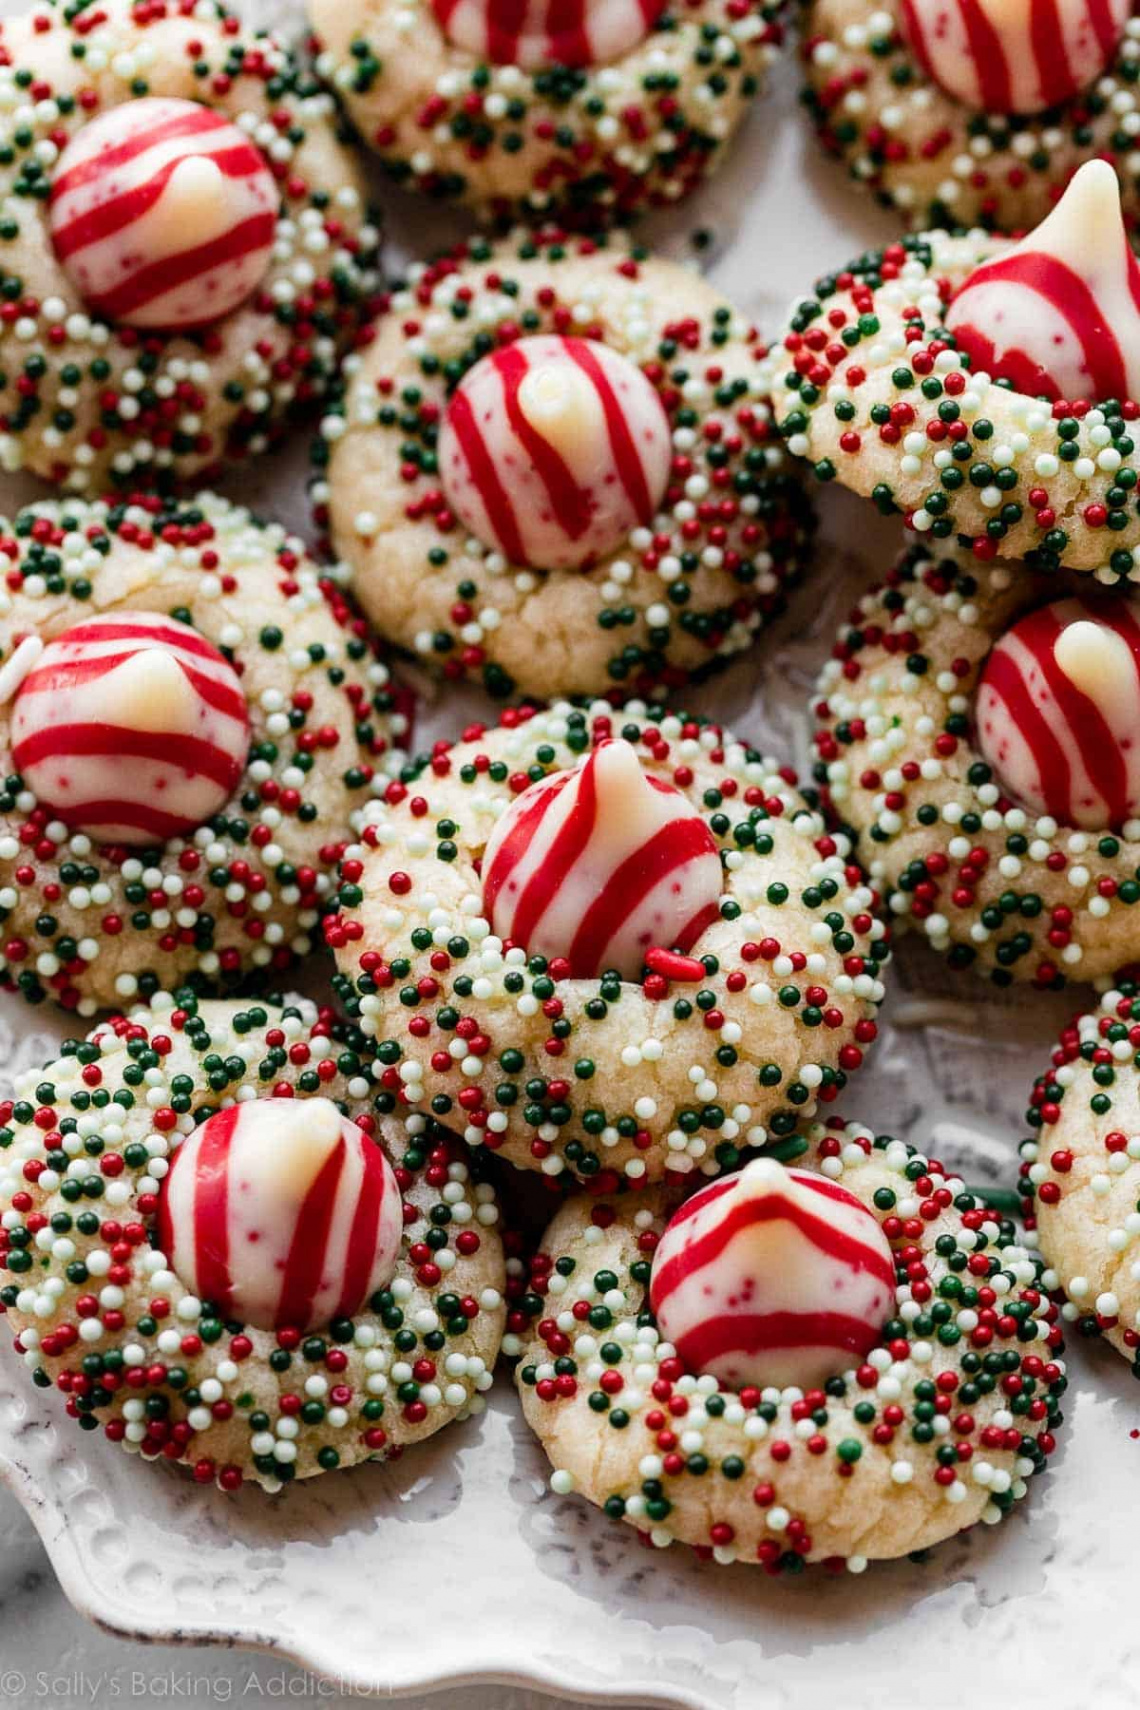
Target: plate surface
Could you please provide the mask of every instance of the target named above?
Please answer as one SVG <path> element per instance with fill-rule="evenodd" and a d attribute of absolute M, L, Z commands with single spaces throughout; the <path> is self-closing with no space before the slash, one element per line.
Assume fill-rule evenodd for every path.
<path fill-rule="evenodd" d="M 253 1489 L 231 1499 L 130 1459 L 94 1434 L 78 1433 L 5 1348 L 0 1355 L 0 1473 L 33 1517 L 68 1597 L 91 1619 L 131 1637 L 260 1646 L 282 1652 L 358 1691 L 399 1694 L 492 1679 L 612 1702 L 730 1710 L 839 1703 L 849 1710 L 906 1699 L 931 1710 L 962 1703 L 964 1679 L 984 1686 L 985 1701 L 1016 1706 L 1123 1705 L 1140 1650 L 1129 1592 L 1135 1565 L 1134 1484 L 1140 1460 L 1134 1386 L 1121 1359 L 1099 1348 L 1072 1349 L 1068 1421 L 1053 1469 L 1007 1523 L 946 1544 L 921 1566 L 905 1562 L 834 1580 L 816 1571 L 791 1582 L 649 1549 L 581 1501 L 550 1493 L 545 1458 L 521 1422 L 508 1380 L 501 1378 L 482 1417 L 451 1429 L 391 1467 L 365 1466 L 268 1498 Z M 941 964 L 909 944 L 896 962 L 882 1040 L 843 1110 L 934 1151 L 976 1181 L 1011 1181 L 1026 1094 L 1060 1024 L 1086 994 L 1005 1003 L 947 975 Z M 790 56 L 721 177 L 691 207 L 652 222 L 646 236 L 676 255 L 690 254 L 689 233 L 700 225 L 714 234 L 704 255 L 717 282 L 767 328 L 818 273 L 893 235 L 890 222 L 818 160 L 795 101 L 796 70 Z M 803 705 L 815 671 L 869 567 L 884 568 L 897 537 L 865 507 L 829 491 L 815 575 L 770 639 L 692 701 L 783 758 L 803 759 Z M 305 533 L 305 445 L 243 476 L 240 497 Z M 67 1025 L 0 995 L 0 1079 L 46 1058 Z M 448 237 L 445 217 L 390 201 L 393 250 L 427 255 Z M 452 733 L 482 707 L 477 695 L 428 692 L 416 740 Z M 0 509 L 7 513 L 35 494 L 30 483 L 0 480 Z M 300 4 L 277 0 L 255 10 L 300 31 Z M 1071 1640 L 1076 1612 L 1095 1619 L 1095 1654 Z"/>

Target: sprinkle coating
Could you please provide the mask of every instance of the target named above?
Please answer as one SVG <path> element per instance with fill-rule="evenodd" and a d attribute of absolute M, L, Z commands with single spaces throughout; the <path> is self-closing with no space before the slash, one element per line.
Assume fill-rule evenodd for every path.
<path fill-rule="evenodd" d="M 329 386 L 340 353 L 353 341 L 376 286 L 377 231 L 370 222 L 363 179 L 338 136 L 335 106 L 274 37 L 252 34 L 213 0 L 150 0 L 75 7 L 45 0 L 31 13 L 0 25 L 0 336 L 4 382 L 0 389 L 0 466 L 10 472 L 24 467 L 71 490 L 94 495 L 104 487 L 185 481 L 264 450 Z M 90 313 L 53 251 L 47 220 L 52 171 L 68 141 L 90 118 L 139 95 L 203 102 L 233 120 L 269 161 L 281 200 L 268 270 L 251 298 L 197 334 L 177 335 L 111 324 Z"/>
<path fill-rule="evenodd" d="M 536 1321 L 507 1339 L 507 1351 L 521 1355 L 516 1379 L 525 1414 L 555 1466 L 550 1486 L 559 1496 L 574 1491 L 636 1528 L 657 1548 L 680 1540 L 720 1562 L 758 1562 L 770 1573 L 798 1571 L 811 1561 L 858 1573 L 871 1561 L 924 1549 L 980 1520 L 1001 1520 L 1052 1453 L 1065 1379 L 1058 1309 L 1043 1290 L 1041 1259 L 1018 1243 L 1014 1225 L 934 1161 L 898 1141 L 834 1120 L 804 1129 L 802 1166 L 841 1183 L 874 1213 L 893 1248 L 898 1278 L 896 1311 L 865 1361 L 814 1390 L 725 1389 L 685 1371 L 673 1348 L 661 1339 L 646 1301 L 652 1254 L 677 1197 L 662 1187 L 635 1201 L 574 1198 L 556 1215 L 543 1240 L 520 1311 Z"/>
<path fill-rule="evenodd" d="M 324 419 L 314 497 L 319 519 L 329 523 L 336 553 L 353 566 L 355 591 L 379 631 L 451 680 L 472 677 L 494 694 L 592 693 L 678 685 L 700 669 L 741 650 L 783 605 L 785 590 L 803 568 L 813 530 L 811 511 L 775 433 L 761 377 L 766 350 L 754 328 L 707 284 L 677 266 L 622 247 L 555 237 L 494 247 L 477 242 L 450 260 L 415 270 L 393 295 L 370 348 L 347 362 L 345 395 Z M 460 380 L 482 357 L 543 332 L 600 341 L 638 367 L 659 393 L 673 438 L 667 490 L 652 520 L 587 569 L 551 570 L 513 562 L 465 534 L 448 502 L 437 455 L 441 420 Z"/>
<path fill-rule="evenodd" d="M 783 37 L 784 0 L 692 0 L 662 9 L 644 39 L 603 64 L 492 64 L 485 53 L 454 45 L 426 0 L 356 0 L 349 5 L 310 0 L 317 70 L 342 98 L 364 141 L 378 151 L 386 172 L 397 183 L 437 199 L 462 198 L 484 217 L 544 217 L 553 212 L 582 215 L 591 226 L 650 205 L 671 205 L 690 192 L 713 169 L 763 84 Z"/>
<path fill-rule="evenodd" d="M 100 1025 L 87 1041 L 70 1040 L 58 1062 L 26 1075 L 0 1110 L 4 1285 L 0 1297 L 34 1383 L 61 1391 L 70 1418 L 149 1460 L 163 1459 L 189 1467 L 195 1481 L 233 1491 L 250 1479 L 267 1489 L 365 1459 L 387 1457 L 480 1407 L 502 1334 L 504 1269 L 494 1195 L 475 1178 L 453 1142 L 418 1115 L 405 1124 L 374 1115 L 372 1065 L 360 1033 L 307 1002 L 200 1002 L 184 991 Z M 319 1334 L 223 1322 L 181 1283 L 150 1238 L 171 1150 L 210 1112 L 259 1095 L 332 1098 L 388 1152 L 404 1202 L 404 1234 L 395 1275 L 352 1319 L 336 1319 Z"/>
<path fill-rule="evenodd" d="M 298 540 L 208 492 L 185 504 L 144 497 L 118 503 L 67 501 L 32 505 L 0 530 L 0 551 L 8 567 L 0 593 L 0 657 L 7 697 L 14 692 L 29 635 L 46 640 L 86 618 L 126 610 L 158 613 L 192 626 L 239 670 L 252 736 L 237 788 L 220 811 L 193 832 L 148 847 L 99 844 L 52 816 L 15 772 L 0 785 L 0 974 L 33 1003 L 48 996 L 83 1015 L 186 983 L 203 994 L 228 989 L 260 969 L 281 973 L 310 948 L 353 817 L 398 766 L 388 672 L 343 591 L 344 570 L 317 570 Z M 0 736 L 9 745 L 10 698 L 0 704 Z"/>
<path fill-rule="evenodd" d="M 816 683 L 813 778 L 837 813 L 858 832 L 860 853 L 893 918 L 918 928 L 957 967 L 974 966 L 999 985 L 1028 980 L 1045 989 L 1110 974 L 1140 952 L 1140 821 L 1132 819 L 1101 833 L 1059 823 L 1011 801 L 976 747 L 973 690 L 994 643 L 1020 615 L 1066 593 L 1083 591 L 1085 578 L 1034 575 L 1002 562 L 982 565 L 964 553 L 935 557 L 919 544 L 907 551 L 882 585 L 861 598 Z"/>
<path fill-rule="evenodd" d="M 1140 1080 L 1137 1073 L 1137 1051 L 1140 1046 L 1140 987 L 1132 977 L 1121 979 L 1102 995 L 1096 1008 L 1072 1018 L 1052 1054 L 1051 1066 L 1036 1080 L 1026 1117 L 1033 1134 L 1021 1145 L 1021 1179 L 1027 1226 L 1035 1226 L 1050 1288 L 1064 1290 L 1063 1318 L 1087 1336 L 1100 1334 L 1130 1361 L 1133 1375 L 1140 1376 L 1140 1265 L 1135 1244 L 1140 1230 Z"/>
<path fill-rule="evenodd" d="M 618 713 L 603 701 L 584 711 L 563 703 L 538 713 L 508 711 L 497 729 L 470 726 L 454 749 L 440 743 L 417 777 L 390 785 L 341 865 L 340 912 L 325 925 L 338 962 L 337 992 L 376 1047 L 392 1109 L 421 1109 L 521 1167 L 585 1178 L 598 1190 L 735 1167 L 742 1150 L 786 1138 L 801 1117 L 836 1097 L 874 1039 L 888 940 L 844 834 L 831 834 L 786 771 L 714 726 L 631 702 Z M 598 979 L 570 979 L 564 959 L 540 957 L 493 936 L 484 915 L 478 863 L 497 818 L 530 782 L 566 767 L 610 735 L 632 743 L 646 772 L 672 784 L 699 810 L 721 853 L 725 884 L 717 916 L 684 955 L 651 960 L 639 985 L 604 971 Z"/>

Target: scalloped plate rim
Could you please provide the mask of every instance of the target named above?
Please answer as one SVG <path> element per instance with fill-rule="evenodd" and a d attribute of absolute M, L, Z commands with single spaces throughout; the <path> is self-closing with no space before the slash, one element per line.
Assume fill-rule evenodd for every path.
<path fill-rule="evenodd" d="M 369 1684 L 342 1660 L 321 1654 L 318 1647 L 289 1642 L 274 1632 L 257 1630 L 247 1623 L 227 1629 L 191 1620 L 173 1627 L 158 1619 L 149 1626 L 118 1620 L 101 1604 L 61 1508 L 40 1487 L 30 1469 L 9 1454 L 0 1443 L 0 1483 L 13 1493 L 34 1527 L 67 1599 L 82 1617 L 112 1636 L 141 1643 L 186 1646 L 203 1643 L 221 1649 L 244 1649 L 281 1657 L 326 1678 L 338 1678 L 356 1690 Z M 396 1700 L 416 1695 L 477 1686 L 534 1688 L 560 1698 L 614 1706 L 633 1705 L 659 1710 L 710 1710 L 710 1701 L 679 1689 L 663 1695 L 658 1683 L 624 1682 L 610 1691 L 534 1665 L 522 1669 L 489 1657 L 479 1667 L 413 1676 L 386 1685 L 382 1694 Z M 380 1697 L 380 1689 L 363 1695 Z"/>

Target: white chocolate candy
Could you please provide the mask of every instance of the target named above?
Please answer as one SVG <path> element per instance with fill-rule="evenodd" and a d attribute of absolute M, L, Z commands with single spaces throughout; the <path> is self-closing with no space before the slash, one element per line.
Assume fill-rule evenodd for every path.
<path fill-rule="evenodd" d="M 1135 719 L 1138 709 L 1137 659 L 1125 638 L 1106 624 L 1090 619 L 1079 619 L 1063 629 L 1054 646 L 1054 658 L 1057 665 L 1074 687 L 1096 704 L 1107 719 Z"/>
<path fill-rule="evenodd" d="M 513 64 L 531 72 L 558 65 L 579 67 L 614 59 L 630 51 L 642 41 L 665 8 L 665 0 L 432 0 L 433 10 L 448 39 L 458 47 L 495 64 Z"/>
<path fill-rule="evenodd" d="M 165 191 L 153 206 L 147 220 L 146 241 L 160 252 L 177 252 L 188 240 L 205 241 L 226 231 L 229 220 L 230 208 L 227 178 L 214 158 L 207 155 L 187 155 L 175 163 L 167 181 Z"/>
<path fill-rule="evenodd" d="M 717 916 L 723 878 L 716 842 L 704 819 L 677 789 L 644 771 L 631 744 L 621 740 L 601 744 L 577 768 L 551 775 L 525 789 L 496 823 L 482 860 L 484 908 L 495 933 L 536 953 L 566 961 L 570 977 L 589 977 L 611 967 L 628 979 L 638 979 L 650 949 L 690 950 Z"/>
<path fill-rule="evenodd" d="M 162 734 L 180 734 L 193 729 L 199 703 L 196 693 L 178 660 L 165 649 L 152 647 L 133 654 L 101 680 L 92 697 L 92 712 L 96 717 L 101 712 L 133 729 Z"/>
<path fill-rule="evenodd" d="M 583 371 L 570 363 L 557 361 L 548 363 L 538 362 L 523 375 L 517 390 L 518 407 L 529 427 L 542 437 L 564 461 L 571 465 L 589 456 L 600 435 L 605 434 L 605 415 L 597 390 Z"/>
<path fill-rule="evenodd" d="M 1130 601 L 1117 597 L 1061 600 L 1022 617 L 994 646 L 979 678 L 975 709 L 978 746 L 1004 792 L 1019 804 L 1068 824 L 1096 830 L 1120 825 L 1140 812 L 1140 624 Z"/>
<path fill-rule="evenodd" d="M 83 621 L 35 652 L 24 639 L 9 662 L 22 667 L 11 718 L 12 762 L 39 803 L 65 822 L 105 841 L 154 845 L 201 825 L 222 807 L 236 788 L 246 764 L 250 732 L 246 699 L 236 672 L 216 648 L 188 625 L 153 614 L 122 612 Z"/>
<path fill-rule="evenodd" d="M 1131 399 L 1140 389 L 1140 269 L 1130 247 L 1121 214 L 1118 180 L 1107 162 L 1096 160 L 1081 166 L 1055 209 L 1022 241 L 974 271 L 952 301 L 945 322 L 974 369 L 1009 381 L 1019 392 L 1069 400 Z"/>
<path fill-rule="evenodd" d="M 183 329 L 208 325 L 239 305 L 257 288 L 268 266 L 276 229 L 279 195 L 267 161 L 245 133 L 213 109 L 184 100 L 143 98 L 113 107 L 78 130 L 60 156 L 53 175 L 48 219 L 57 257 L 89 309 L 111 321 L 146 328 Z"/>
<path fill-rule="evenodd" d="M 267 1097 L 233 1105 L 216 1113 L 179 1145 L 160 1190 L 159 1240 L 166 1259 L 184 1285 L 221 1315 L 265 1330 L 285 1326 L 305 1331 L 351 1315 L 392 1277 L 402 1238 L 401 1196 L 391 1167 L 378 1145 L 326 1098 Z"/>
<path fill-rule="evenodd" d="M 548 570 L 581 568 L 614 550 L 638 524 L 649 525 L 666 490 L 672 455 L 670 425 L 654 387 L 635 365 L 603 343 L 541 334 L 509 344 L 481 359 L 462 380 L 450 402 L 439 436 L 439 470 L 447 500 L 466 528 L 513 563 Z"/>
<path fill-rule="evenodd" d="M 44 651 L 44 642 L 38 635 L 27 635 L 18 644 L 13 652 L 0 668 L 0 706 L 6 705 L 17 692 L 25 678 Z"/>
<path fill-rule="evenodd" d="M 877 1342 L 896 1302 L 894 1257 L 878 1220 L 853 1194 L 817 1173 L 786 1168 L 774 1159 L 759 1158 L 738 1173 L 716 1181 L 687 1200 L 672 1218 L 655 1251 L 649 1297 L 661 1332 L 690 1371 L 712 1375 L 735 1389 L 745 1385 L 812 1388 L 860 1363 Z"/>
<path fill-rule="evenodd" d="M 1036 113 L 1067 101 L 1093 84 L 1112 61 L 1132 10 L 1130 0 L 902 0 L 903 35 L 927 75 L 956 100 L 985 113 Z"/>

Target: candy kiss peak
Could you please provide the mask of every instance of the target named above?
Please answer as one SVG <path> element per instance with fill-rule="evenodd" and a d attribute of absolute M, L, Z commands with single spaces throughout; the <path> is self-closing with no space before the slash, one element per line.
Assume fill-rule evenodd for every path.
<path fill-rule="evenodd" d="M 356 1312 L 365 1299 L 391 1277 L 399 1250 L 402 1226 L 399 1189 L 383 1151 L 327 1098 L 264 1097 L 225 1107 L 179 1144 L 161 1187 L 157 1229 L 163 1252 L 181 1282 L 223 1314 L 267 1330 L 285 1324 L 304 1330 Z"/>
<path fill-rule="evenodd" d="M 1123 825 L 1140 814 L 1140 624 L 1129 599 L 1103 596 L 1093 600 L 1070 598 L 1036 609 L 1017 620 L 995 644 L 980 674 L 974 706 L 978 748 L 1003 792 L 1020 805 L 1063 824 L 1093 830 Z"/>
<path fill-rule="evenodd" d="M 165 192 L 150 211 L 146 225 L 146 235 L 156 255 L 181 249 L 185 244 L 188 232 L 192 231 L 199 242 L 206 242 L 224 233 L 231 222 L 231 211 L 224 174 L 214 159 L 206 155 L 188 155 L 175 163 L 166 184 Z"/>
<path fill-rule="evenodd" d="M 628 979 L 639 979 L 647 952 L 654 947 L 690 950 L 717 916 L 723 880 L 715 839 L 701 815 L 677 788 L 644 772 L 633 746 L 620 739 L 601 744 L 575 768 L 536 782 L 515 799 L 496 825 L 485 851 L 482 871 L 485 912 L 497 936 L 568 964 L 569 976 L 586 978 L 612 968 Z"/>
<path fill-rule="evenodd" d="M 945 322 L 975 372 L 1008 381 L 1017 391 L 1054 400 L 1097 402 L 1134 397 L 1140 390 L 1140 270 L 1124 229 L 1117 176 L 1107 162 L 1096 160 L 1081 166 L 1057 206 L 1030 235 L 973 271 L 952 301 Z"/>
<path fill-rule="evenodd" d="M 1072 684 L 1095 703 L 1106 717 L 1114 713 L 1133 715 L 1136 710 L 1137 669 L 1134 654 L 1125 639 L 1114 630 L 1091 619 L 1075 621 L 1062 631 L 1054 645 L 1054 657 L 1058 666 Z"/>
<path fill-rule="evenodd" d="M 517 398 L 520 410 L 530 425 L 567 461 L 584 460 L 597 436 L 605 433 L 605 417 L 597 392 L 583 371 L 568 364 L 552 364 L 531 368 L 519 383 Z"/>
<path fill-rule="evenodd" d="M 248 754 L 250 728 L 246 700 L 239 676 L 228 660 L 190 626 L 153 614 L 117 611 L 75 625 L 43 646 L 27 637 L 12 660 L 12 760 L 41 807 L 102 841 L 153 845 L 201 826 L 222 807 L 239 782 Z"/>
<path fill-rule="evenodd" d="M 90 703 L 90 717 L 101 717 L 108 723 L 135 729 L 189 737 L 194 735 L 200 720 L 200 704 L 188 677 L 176 657 L 161 647 L 148 647 L 129 655 L 97 682 Z"/>
<path fill-rule="evenodd" d="M 736 1175 L 716 1181 L 685 1202 L 675 1214 L 656 1249 L 649 1295 L 661 1331 L 690 1370 L 713 1375 L 729 1385 L 814 1387 L 858 1363 L 875 1344 L 894 1301 L 894 1258 L 878 1220 L 852 1193 L 814 1172 L 788 1169 L 772 1158 L 758 1158 Z"/>
<path fill-rule="evenodd" d="M 672 456 L 671 427 L 656 389 L 633 361 L 602 342 L 558 335 L 537 335 L 516 340 L 485 356 L 468 371 L 454 391 L 441 427 L 438 450 L 440 476 L 449 505 L 468 532 L 510 562 L 545 571 L 585 568 L 621 546 L 636 526 L 649 526 L 667 488 Z"/>

